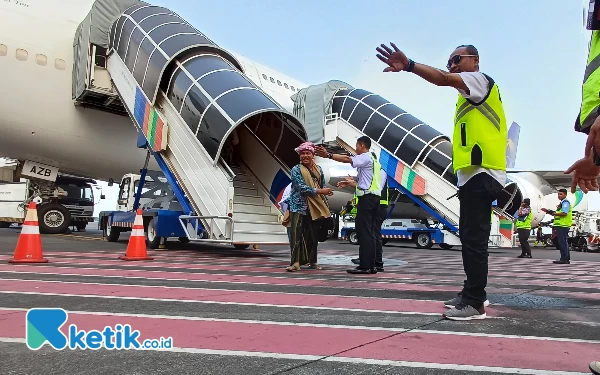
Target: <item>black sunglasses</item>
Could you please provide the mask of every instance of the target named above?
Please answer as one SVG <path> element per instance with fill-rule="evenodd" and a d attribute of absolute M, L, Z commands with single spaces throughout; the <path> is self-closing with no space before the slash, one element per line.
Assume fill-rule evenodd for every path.
<path fill-rule="evenodd" d="M 455 65 L 459 64 L 462 59 L 462 57 L 474 57 L 478 55 L 453 55 L 448 61 L 447 66 L 446 66 L 449 71 L 450 69 L 453 64 Z"/>

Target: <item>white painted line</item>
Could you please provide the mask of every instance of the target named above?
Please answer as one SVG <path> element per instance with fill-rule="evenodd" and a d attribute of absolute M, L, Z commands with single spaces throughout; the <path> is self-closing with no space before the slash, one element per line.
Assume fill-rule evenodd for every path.
<path fill-rule="evenodd" d="M 306 297 L 312 296 L 323 297 L 344 298 L 353 299 L 351 298 L 372 299 L 398 301 L 434 302 L 442 304 L 444 301 L 424 299 L 408 299 L 384 297 L 360 296 L 353 296 L 326 294 L 308 293 L 303 293 L 276 291 L 267 291 L 253 290 L 235 289 L 213 288 L 188 287 L 156 285 L 132 284 L 108 283 L 86 282 L 73 281 L 51 280 L 28 279 L 6 278 L 0 278 L 0 281 L 13 281 L 36 282 L 50 283 L 69 284 L 91 285 L 108 286 L 117 286 L 147 288 L 176 289 L 187 290 L 212 291 L 236 292 L 249 293 L 282 294 L 289 295 L 298 295 Z"/>
<path fill-rule="evenodd" d="M 6 291 L 0 291 L 3 294 L 43 295 L 51 296 L 74 297 L 109 299 L 115 299 L 145 301 L 175 302 L 182 303 L 192 303 L 211 304 L 244 306 L 263 307 L 290 308 L 313 310 L 320 310 L 343 311 L 354 312 L 377 313 L 396 315 L 436 316 L 441 318 L 443 313 L 408 312 L 400 311 L 378 310 L 343 308 L 316 306 L 306 306 L 292 305 L 259 303 L 237 302 L 229 302 L 205 300 L 188 300 L 142 297 L 103 296 L 95 295 L 78 294 L 39 292 L 28 292 Z M 488 319 L 504 319 L 500 317 L 488 317 Z M 154 315 L 156 318 L 161 316 Z M 0 307 L 0 311 L 4 309 Z"/>
<path fill-rule="evenodd" d="M 141 272 L 150 273 L 166 273 L 178 275 L 199 275 L 235 277 L 258 278 L 267 278 L 287 280 L 302 280 L 332 282 L 350 282 L 356 285 L 356 289 L 377 290 L 388 290 L 401 291 L 396 289 L 361 288 L 360 284 L 409 285 L 415 285 L 412 283 L 394 283 L 390 280 L 386 281 L 377 281 L 374 279 L 365 279 L 361 280 L 353 279 L 326 279 L 314 277 L 296 277 L 274 276 L 252 275 L 226 274 L 196 272 L 170 271 L 141 270 L 137 269 L 121 269 L 86 267 L 59 267 L 66 270 L 72 269 L 76 270 L 113 271 L 128 272 L 137 273 Z M 169 278 L 145 276 L 138 276 L 94 275 L 87 275 L 52 272 L 47 272 L 41 273 L 30 271 L 19 271 L 15 266 L 15 270 L 0 271 L 0 273 L 14 273 L 44 275 L 58 275 L 88 277 L 97 277 L 133 279 L 147 279 L 177 281 L 223 283 L 239 284 L 260 285 L 285 286 L 294 286 L 291 284 L 274 283 L 264 282 L 254 282 L 226 280 L 193 280 L 185 278 Z M 330 288 L 341 288 L 345 289 L 349 286 L 314 285 L 309 287 Z M 494 287 L 498 290 L 505 290 L 514 291 L 514 288 L 508 288 Z M 36 265 L 36 268 L 47 268 L 53 266 Z M 423 284 L 429 286 L 439 286 L 435 284 Z M 448 293 L 457 294 L 452 292 L 448 291 Z"/>
<path fill-rule="evenodd" d="M 222 350 L 207 349 L 185 348 L 176 347 L 171 349 L 144 349 L 155 351 L 207 355 L 231 356 L 236 357 L 251 357 L 306 361 L 319 361 L 343 363 L 375 365 L 376 366 L 388 366 L 447 370 L 468 372 L 466 371 L 490 373 L 514 374 L 537 375 L 589 375 L 589 373 L 529 369 L 498 367 L 463 365 L 416 362 L 385 360 L 361 358 L 353 358 L 337 356 L 326 357 L 313 355 L 307 355 L 276 353 Z M 25 343 L 25 339 L 5 338 L 0 336 L 0 342 L 11 343 Z"/>
<path fill-rule="evenodd" d="M 600 340 L 592 340 L 561 338 L 530 336 L 464 332 L 428 330 L 422 330 L 406 328 L 398 328 L 359 326 L 336 325 L 313 323 L 304 323 L 277 321 L 253 320 L 215 318 L 209 318 L 189 316 L 174 316 L 155 314 L 142 314 L 82 311 L 67 310 L 69 313 L 87 315 L 110 316 L 117 316 L 139 318 L 164 319 L 178 320 L 203 321 L 233 323 L 274 325 L 289 326 L 299 326 L 321 328 L 344 329 L 376 331 L 403 332 L 431 334 L 454 335 L 476 337 L 534 340 L 547 341 L 568 342 L 590 344 L 600 344 Z M 5 311 L 21 311 L 25 312 L 29 310 L 25 308 L 8 308 L 0 307 L 0 312 Z"/>

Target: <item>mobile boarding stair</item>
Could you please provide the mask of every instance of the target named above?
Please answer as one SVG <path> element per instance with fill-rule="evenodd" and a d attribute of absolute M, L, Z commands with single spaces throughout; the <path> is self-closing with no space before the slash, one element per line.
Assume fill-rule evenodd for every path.
<path fill-rule="evenodd" d="M 83 81 L 84 87 L 75 93 L 76 103 L 94 98 L 97 108 L 108 102 L 114 108 L 116 95 L 146 141 L 145 145 L 162 170 L 185 214 L 178 218 L 190 241 L 229 244 L 237 247 L 252 244 L 289 244 L 286 229 L 280 224 L 282 216 L 275 203 L 289 182 L 289 170 L 299 161 L 293 149 L 306 138 L 306 132 L 298 120 L 247 78 L 243 67 L 233 55 L 221 48 L 171 10 L 132 0 L 98 0 L 78 29 L 76 40 L 75 78 Z M 97 78 L 104 67 L 94 63 L 100 48 L 106 48 L 105 68 L 110 77 L 110 87 L 98 88 L 98 81 L 91 82 L 89 70 L 94 68 Z M 234 158 L 238 165 L 229 165 L 223 158 L 223 151 Z"/>
<path fill-rule="evenodd" d="M 312 141 L 323 144 L 332 152 L 346 151 L 355 155 L 354 146 L 358 137 L 365 135 L 372 139 L 371 151 L 375 154 L 390 178 L 395 181 L 399 190 L 431 215 L 432 218 L 440 223 L 444 234 L 444 245 L 461 245 L 458 235 L 459 207 L 457 180 L 452 169 L 452 145 L 449 138 L 380 96 L 361 89 L 356 89 L 344 82 L 338 81 L 330 81 L 320 85 L 308 86 L 292 97 L 295 103 L 294 114 L 302 120 Z M 512 235 L 507 237 L 498 232 L 499 225 L 492 230 L 493 245 L 504 247 L 513 247 Z M 496 215 L 510 216 L 496 208 Z"/>

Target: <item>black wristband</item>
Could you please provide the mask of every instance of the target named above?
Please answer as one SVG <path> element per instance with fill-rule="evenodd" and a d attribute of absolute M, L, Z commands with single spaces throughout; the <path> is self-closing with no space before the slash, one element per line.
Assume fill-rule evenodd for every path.
<path fill-rule="evenodd" d="M 333 155 L 332 153 L 328 153 L 328 158 L 331 159 L 332 159 Z"/>
<path fill-rule="evenodd" d="M 405 71 L 410 72 L 412 72 L 414 68 L 415 64 L 415 62 L 413 60 L 409 59 L 409 62 L 405 69 Z"/>

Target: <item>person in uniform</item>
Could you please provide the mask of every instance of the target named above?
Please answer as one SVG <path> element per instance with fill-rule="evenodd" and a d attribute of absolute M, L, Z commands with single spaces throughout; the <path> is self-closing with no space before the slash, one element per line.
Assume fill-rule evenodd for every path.
<path fill-rule="evenodd" d="M 508 142 L 508 133 L 502 101 L 498 84 L 488 75 L 479 71 L 479 51 L 472 45 L 460 45 L 452 52 L 448 60 L 446 71 L 412 61 L 391 42 L 391 48 L 383 44 L 377 48 L 377 57 L 387 65 L 383 72 L 411 72 L 437 86 L 451 87 L 459 91 L 454 115 L 453 148 L 453 170 L 457 174 L 460 205 L 459 234 L 462 245 L 463 266 L 467 279 L 461 292 L 454 299 L 445 302 L 445 306 L 454 306 L 443 315 L 446 319 L 457 320 L 485 319 L 486 315 L 484 304 L 487 298 L 485 289 L 487 285 L 488 273 L 488 243 L 491 229 L 490 216 L 490 208 L 506 183 L 506 146 Z"/>

